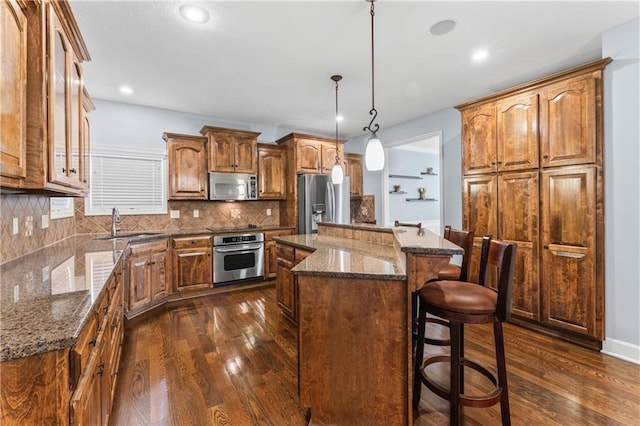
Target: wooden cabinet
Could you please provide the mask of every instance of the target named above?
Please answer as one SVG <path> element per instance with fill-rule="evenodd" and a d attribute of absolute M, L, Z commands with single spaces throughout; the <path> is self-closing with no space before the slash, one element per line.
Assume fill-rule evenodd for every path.
<path fill-rule="evenodd" d="M 281 230 L 274 230 L 264 231 L 265 246 L 264 265 L 264 279 L 267 280 L 276 278 L 277 272 L 277 245 L 273 238 L 279 236 L 294 234 L 292 229 L 283 229 Z"/>
<path fill-rule="evenodd" d="M 204 126 L 201 130 L 201 134 L 208 138 L 208 163 L 209 171 L 214 172 L 228 172 L 258 174 L 257 155 L 257 137 L 261 134 L 258 132 L 253 132 L 209 126 Z"/>
<path fill-rule="evenodd" d="M 73 425 L 108 425 L 114 396 L 124 334 L 123 319 L 123 286 L 120 273 L 120 267 L 118 264 L 106 284 L 106 291 L 102 296 L 103 300 L 98 301 L 92 316 L 84 327 L 76 344 L 72 349 L 70 354 L 71 388 L 73 392 L 69 406 L 69 422 Z"/>
<path fill-rule="evenodd" d="M 277 254 L 276 298 L 277 302 L 286 318 L 297 324 L 298 320 L 297 293 L 297 280 L 291 271 L 294 266 L 306 258 L 312 252 L 305 250 L 278 243 L 276 246 Z"/>
<path fill-rule="evenodd" d="M 169 293 L 167 283 L 169 272 L 167 250 L 167 238 L 162 240 L 133 244 L 129 246 L 126 271 L 128 294 L 126 298 L 127 314 L 129 318 L 162 301 L 165 296 Z"/>
<path fill-rule="evenodd" d="M 363 192 L 363 171 L 362 154 L 345 154 L 346 174 L 350 179 L 350 194 L 351 198 L 362 198 Z"/>
<path fill-rule="evenodd" d="M 292 133 L 276 141 L 278 145 L 284 145 L 289 149 L 294 150 L 295 173 L 300 174 L 330 174 L 333 167 L 336 161 L 337 154 L 344 163 L 343 145 L 345 141 L 339 140 L 337 144 L 338 147 L 336 151 L 336 143 L 335 139 L 325 138 L 309 135 Z"/>
<path fill-rule="evenodd" d="M 86 115 L 83 104 L 86 94 L 81 63 L 90 58 L 68 3 L 64 1 L 45 1 L 41 2 L 26 2 L 27 30 L 27 48 L 30 61 L 27 70 L 27 115 L 29 119 L 26 138 L 27 169 L 23 187 L 31 190 L 60 193 L 66 195 L 85 196 L 88 191 L 88 183 L 81 175 L 88 157 L 82 146 Z"/>
<path fill-rule="evenodd" d="M 600 172 L 595 165 L 588 165 L 546 170 L 542 172 L 542 265 L 543 321 L 558 328 L 594 337 L 600 340 L 604 339 L 604 301 L 602 281 L 602 240 L 602 219 L 600 215 L 603 200 L 598 195 L 596 188 L 602 184 Z"/>
<path fill-rule="evenodd" d="M 479 238 L 486 234 L 518 245 L 512 302 L 512 318 L 516 322 L 599 350 L 604 337 L 603 266 L 602 104 L 602 71 L 611 59 L 604 59 L 460 106 L 463 126 L 463 228 L 474 230 L 477 238 L 469 275 L 476 280 L 478 275 Z"/>
<path fill-rule="evenodd" d="M 0 109 L 2 116 L 0 123 L 0 132 L 2 139 L 0 146 L 0 185 L 17 188 L 23 186 L 23 181 L 26 176 L 26 148 L 27 114 L 26 108 L 27 96 L 27 18 L 24 8 L 16 0 L 4 1 L 0 5 L 0 25 L 2 29 L 2 49 L 0 53 L 0 61 L 2 65 L 2 73 L 0 73 L 0 91 L 2 95 L 0 101 Z"/>
<path fill-rule="evenodd" d="M 83 186 L 89 187 L 90 171 L 90 162 L 91 128 L 89 116 L 91 111 L 95 110 L 95 106 L 92 101 L 91 98 L 86 89 L 84 89 L 83 92 L 81 131 L 80 154 L 81 161 L 79 163 L 79 178 Z"/>
<path fill-rule="evenodd" d="M 286 183 L 285 179 L 286 165 L 285 153 L 283 148 L 275 145 L 258 144 L 258 199 L 286 199 Z"/>
<path fill-rule="evenodd" d="M 173 248 L 173 266 L 174 270 L 173 277 L 174 287 L 177 292 L 181 292 L 188 291 L 211 288 L 213 284 L 213 273 L 212 238 L 209 234 L 205 236 L 192 236 L 177 238 L 173 238 L 172 242 Z"/>
<path fill-rule="evenodd" d="M 169 200 L 204 200 L 208 199 L 207 149 L 207 139 L 203 137 L 169 133 L 164 133 L 163 138 L 167 143 L 167 149 L 169 176 L 168 182 L 169 184 Z"/>

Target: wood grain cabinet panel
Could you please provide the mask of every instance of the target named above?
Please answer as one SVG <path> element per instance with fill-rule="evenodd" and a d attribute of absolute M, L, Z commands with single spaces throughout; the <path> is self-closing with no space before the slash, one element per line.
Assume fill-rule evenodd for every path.
<path fill-rule="evenodd" d="M 213 285 L 213 270 L 212 241 L 211 236 L 204 236 L 198 237 L 193 237 L 173 238 L 173 258 L 172 262 L 173 274 L 173 279 L 175 291 L 180 292 L 211 288 Z"/>
<path fill-rule="evenodd" d="M 480 176 L 471 176 L 463 179 L 463 228 L 475 230 L 474 247 L 469 272 L 469 276 L 470 280 L 476 282 L 478 277 L 480 260 L 480 247 L 483 235 L 497 235 L 497 177 L 494 175 L 482 175 Z"/>
<path fill-rule="evenodd" d="M 129 318 L 162 301 L 170 292 L 169 284 L 171 277 L 169 262 L 170 258 L 167 253 L 167 239 L 132 245 L 129 250 L 129 256 L 127 260 L 127 307 Z"/>
<path fill-rule="evenodd" d="M 321 144 L 313 140 L 299 140 L 296 144 L 296 169 L 298 174 L 315 173 L 321 173 L 322 155 L 322 151 Z"/>
<path fill-rule="evenodd" d="M 284 150 L 280 146 L 260 144 L 258 146 L 258 197 L 261 199 L 286 199 L 286 183 L 285 179 L 286 167 L 286 158 Z"/>
<path fill-rule="evenodd" d="M 526 93 L 506 98 L 497 103 L 497 171 L 509 171 L 539 168 L 538 105 L 538 93 Z"/>
<path fill-rule="evenodd" d="M 542 92 L 541 103 L 541 141 L 542 167 L 548 167 L 594 163 L 596 159 L 596 147 L 600 145 L 596 143 L 598 119 L 600 107 L 597 98 L 601 82 L 600 71 L 595 76 L 591 74 L 577 77 L 551 85 Z"/>
<path fill-rule="evenodd" d="M 602 289 L 597 286 L 596 256 L 596 232 L 600 226 L 596 222 L 596 202 L 595 193 L 597 172 L 595 166 L 583 166 L 544 171 L 542 175 L 543 251 L 543 319 L 551 325 L 581 334 L 590 335 L 600 339 L 604 338 L 603 324 L 601 320 L 603 312 L 603 300 Z"/>
<path fill-rule="evenodd" d="M 322 174 L 330 174 L 333 168 L 336 163 L 336 156 L 339 156 L 339 161 L 344 162 L 344 157 L 340 145 L 336 146 L 337 145 L 324 143 L 321 146 L 321 170 Z"/>
<path fill-rule="evenodd" d="M 345 173 L 350 179 L 350 198 L 362 198 L 363 194 L 363 169 L 362 154 L 345 154 Z"/>
<path fill-rule="evenodd" d="M 24 10 L 15 0 L 3 1 L 0 5 L 0 26 L 2 30 L 2 48 L 0 52 L 0 63 L 2 63 L 2 73 L 0 73 L 0 91 L 2 95 L 0 102 L 0 110 L 2 114 L 0 121 L 0 132 L 2 139 L 0 146 L 0 183 L 5 186 L 17 188 L 23 186 L 23 180 L 26 176 L 26 146 L 27 116 L 26 110 L 27 80 L 26 68 L 27 62 L 27 18 Z"/>
<path fill-rule="evenodd" d="M 204 200 L 208 199 L 207 153 L 206 145 L 207 139 L 203 137 L 168 133 L 164 133 L 163 138 L 167 143 L 169 177 L 168 181 L 169 185 L 169 200 Z"/>
<path fill-rule="evenodd" d="M 226 172 L 258 174 L 257 153 L 257 139 L 260 133 L 240 130 L 208 126 L 203 126 L 200 133 L 208 139 L 208 170 L 212 172 Z"/>
<path fill-rule="evenodd" d="M 488 103 L 488 104 L 462 111 L 463 166 L 463 174 L 467 175 L 474 174 L 481 174 L 495 172 L 497 167 L 496 152 L 496 108 L 495 103 Z"/>

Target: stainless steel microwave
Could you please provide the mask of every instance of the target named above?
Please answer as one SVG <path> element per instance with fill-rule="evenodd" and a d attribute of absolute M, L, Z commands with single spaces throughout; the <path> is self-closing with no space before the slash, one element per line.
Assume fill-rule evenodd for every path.
<path fill-rule="evenodd" d="M 209 200 L 257 200 L 257 176 L 253 174 L 209 172 Z"/>

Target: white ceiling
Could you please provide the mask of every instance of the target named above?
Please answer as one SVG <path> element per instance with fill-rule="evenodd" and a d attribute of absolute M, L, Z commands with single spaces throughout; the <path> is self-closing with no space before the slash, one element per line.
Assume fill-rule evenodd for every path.
<path fill-rule="evenodd" d="M 371 104 L 370 7 L 364 0 L 320 1 L 195 1 L 209 11 L 212 19 L 206 24 L 189 24 L 180 17 L 178 9 L 185 1 L 70 1 L 92 58 L 84 67 L 86 86 L 93 97 L 260 124 L 293 128 L 312 133 L 334 135 L 335 90 L 330 75 L 343 74 L 339 92 L 340 110 L 345 119 L 340 125 L 340 138 L 359 136 L 368 123 Z M 409 1 L 377 0 L 375 21 L 376 59 L 375 105 L 379 112 L 378 123 L 383 128 L 587 62 L 601 58 L 601 35 L 604 30 L 639 17 L 639 1 L 557 2 Z M 430 26 L 443 19 L 454 19 L 458 24 L 452 33 L 438 37 L 429 34 Z M 473 63 L 469 56 L 480 46 L 489 49 L 489 58 L 483 63 Z M 130 85 L 135 93 L 127 96 L 118 92 L 119 85 Z"/>

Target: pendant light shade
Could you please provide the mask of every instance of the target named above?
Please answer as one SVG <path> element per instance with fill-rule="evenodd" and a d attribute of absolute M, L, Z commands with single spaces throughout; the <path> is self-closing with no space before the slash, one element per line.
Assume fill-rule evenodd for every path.
<path fill-rule="evenodd" d="M 371 20 L 371 72 L 372 76 L 371 83 L 372 106 L 369 112 L 372 118 L 368 126 L 364 127 L 363 130 L 371 132 L 371 136 L 368 141 L 365 152 L 365 166 L 368 171 L 378 171 L 384 169 L 384 152 L 382 144 L 376 133 L 379 129 L 379 125 L 375 122 L 378 113 L 375 107 L 375 87 L 374 34 L 374 23 L 375 9 L 374 4 L 375 0 L 364 0 L 371 4 L 370 12 Z"/>
<path fill-rule="evenodd" d="M 331 175 L 331 179 L 333 184 L 342 184 L 344 179 L 344 172 L 340 163 L 338 137 L 338 116 L 339 118 L 338 109 L 338 82 L 342 79 L 342 75 L 334 75 L 330 77 L 335 83 L 335 130 L 336 152 L 336 156 L 335 158 L 336 162 L 332 169 Z"/>
<path fill-rule="evenodd" d="M 380 140 L 374 131 L 371 137 L 368 141 L 365 153 L 365 165 L 368 171 L 378 171 L 384 169 L 384 152 L 382 144 Z"/>

